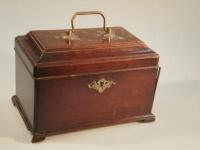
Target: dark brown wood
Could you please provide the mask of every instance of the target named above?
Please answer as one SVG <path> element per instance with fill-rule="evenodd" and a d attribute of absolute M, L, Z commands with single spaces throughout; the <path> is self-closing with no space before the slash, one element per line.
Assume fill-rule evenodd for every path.
<path fill-rule="evenodd" d="M 96 123 L 89 125 L 91 126 L 82 126 L 79 128 L 69 128 L 56 130 L 48 132 L 42 133 L 36 133 L 32 132 L 32 130 L 25 113 L 24 112 L 19 101 L 18 97 L 16 95 L 12 97 L 12 102 L 14 106 L 16 106 L 20 113 L 28 130 L 29 130 L 33 133 L 33 137 L 32 142 L 38 142 L 44 140 L 47 135 L 55 135 L 55 134 L 68 132 L 77 131 L 90 128 L 94 128 L 106 126 L 111 125 L 126 123 L 133 122 L 139 122 L 143 123 L 146 122 L 150 122 L 155 121 L 155 115 L 151 114 L 151 113 L 147 115 L 139 116 L 135 116 L 127 118 L 123 118 L 119 120 L 113 120 L 115 121 L 109 120 L 106 124 L 103 122 L 94 122 Z"/>
<path fill-rule="evenodd" d="M 119 69 L 132 68 L 155 66 L 158 64 L 158 60 L 159 56 L 155 52 L 150 49 L 140 40 L 121 27 L 113 27 L 112 29 L 114 33 L 123 39 L 119 40 L 120 39 L 111 40 L 111 42 L 105 41 L 103 40 L 102 36 L 92 36 L 96 33 L 98 33 L 99 28 L 89 29 L 81 29 L 76 32 L 76 35 L 83 39 L 72 42 L 75 42 L 70 47 L 64 39 L 62 39 L 62 35 L 66 34 L 66 30 L 54 30 L 32 31 L 28 34 L 24 36 L 20 36 L 16 38 L 15 49 L 18 54 L 22 58 L 30 72 L 35 77 L 40 77 L 62 75 L 67 75 L 85 73 L 101 71 L 107 71 Z M 83 45 L 79 43 L 87 43 Z M 48 45 L 50 45 L 50 49 Z"/>
<path fill-rule="evenodd" d="M 15 107 L 17 107 L 18 110 L 28 130 L 30 130 L 33 135 L 32 141 L 33 143 L 42 141 L 44 140 L 46 135 L 43 133 L 34 132 L 30 122 L 29 121 L 29 120 L 24 110 L 23 109 L 22 104 L 21 104 L 19 99 L 15 94 L 12 98 L 12 102 Z"/>
<path fill-rule="evenodd" d="M 27 35 L 17 37 L 15 45 L 16 57 L 16 95 L 12 99 L 13 103 L 18 109 L 28 129 L 32 132 L 33 136 L 32 142 L 38 142 L 44 140 L 46 136 L 64 132 L 68 132 L 97 127 L 99 127 L 135 121 L 140 122 L 151 122 L 155 120 L 155 116 L 151 113 L 157 81 L 159 76 L 159 67 L 158 65 L 159 55 L 150 49 L 140 40 L 121 27 L 113 27 L 112 29 L 117 38 L 113 39 L 109 42 L 102 39 L 102 29 L 97 28 L 89 29 L 80 29 L 76 31 L 76 35 L 80 39 L 73 41 L 70 46 L 62 37 L 66 34 L 66 30 L 56 30 L 30 31 Z M 99 93 L 93 89 L 89 88 L 87 84 L 100 79 L 105 79 L 116 83 L 102 93 Z"/>
<path fill-rule="evenodd" d="M 35 133 L 33 134 L 32 143 L 40 142 L 44 140 L 45 140 L 46 136 L 44 133 Z"/>
<path fill-rule="evenodd" d="M 12 97 L 12 101 L 14 106 L 16 106 L 20 113 L 20 114 L 22 117 L 27 128 L 27 129 L 31 131 L 33 135 L 32 141 L 33 143 L 40 142 L 44 140 L 45 140 L 46 136 L 54 135 L 57 134 L 77 131 L 85 129 L 101 127 L 112 125 L 115 125 L 125 123 L 136 122 L 140 122 L 142 123 L 155 121 L 155 117 L 152 113 L 145 115 L 139 116 L 135 116 L 126 118 L 122 118 L 118 120 L 107 120 L 106 124 L 103 122 L 93 122 L 95 123 L 88 125 L 90 126 L 80 126 L 78 129 L 77 127 L 73 128 L 65 128 L 57 130 L 55 130 L 43 133 L 35 132 L 32 131 L 31 127 L 28 122 L 26 115 L 22 109 L 21 105 L 17 96 L 16 95 Z"/>
<path fill-rule="evenodd" d="M 144 123 L 154 122 L 156 118 L 155 117 L 153 114 L 152 116 L 150 116 L 138 119 L 137 122 Z"/>
<path fill-rule="evenodd" d="M 38 125 L 40 129 L 48 131 L 55 130 L 68 127 L 68 128 L 77 127 L 93 124 L 95 122 L 101 121 L 107 122 L 107 120 L 120 120 L 118 119 L 134 116 L 138 116 L 152 113 L 151 112 L 151 108 L 149 107 L 153 100 L 154 88 L 155 82 L 156 80 L 157 68 L 150 68 L 148 69 L 132 70 L 115 72 L 109 73 L 104 73 L 93 75 L 88 75 L 76 77 L 69 77 L 46 80 L 40 80 L 39 83 L 38 97 L 39 99 L 39 115 L 40 113 L 39 120 L 40 120 Z M 101 94 L 93 90 L 88 88 L 88 83 L 103 78 L 114 81 L 117 84 L 112 87 Z"/>
<path fill-rule="evenodd" d="M 18 110 L 26 126 L 28 130 L 32 131 L 32 127 L 31 124 L 28 119 L 27 115 L 26 115 L 24 110 L 17 96 L 15 94 L 12 98 L 12 102 L 15 107 L 17 107 Z"/>
<path fill-rule="evenodd" d="M 19 100 L 18 104 L 20 104 L 20 108 L 23 108 L 23 112 L 25 113 L 27 118 L 27 122 L 29 122 L 29 125 L 33 130 L 34 126 L 34 105 L 35 91 L 34 87 L 35 85 L 35 81 L 33 77 L 29 74 L 28 69 L 27 70 L 25 66 L 24 68 L 24 65 L 21 59 L 20 59 L 17 54 L 15 58 L 16 66 L 16 90 L 17 96 Z"/>

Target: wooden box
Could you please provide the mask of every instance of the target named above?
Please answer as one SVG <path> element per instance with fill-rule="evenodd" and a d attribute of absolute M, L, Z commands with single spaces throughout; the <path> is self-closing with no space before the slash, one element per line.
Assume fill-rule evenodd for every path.
<path fill-rule="evenodd" d="M 68 30 L 44 30 L 32 31 L 25 35 L 16 37 L 15 42 L 16 70 L 16 95 L 12 97 L 13 104 L 17 107 L 28 129 L 33 135 L 32 142 L 36 142 L 44 140 L 47 135 L 55 134 L 83 129 L 110 125 L 135 121 L 142 122 L 149 122 L 155 120 L 155 116 L 151 113 L 153 101 L 160 70 L 158 63 L 159 55 L 146 46 L 143 42 L 121 27 L 105 27 L 105 19 L 102 13 L 98 12 L 78 12 L 72 18 L 72 29 Z M 103 17 L 104 23 L 103 28 L 74 29 L 73 21 L 77 15 L 84 15 L 87 14 L 99 14 Z"/>

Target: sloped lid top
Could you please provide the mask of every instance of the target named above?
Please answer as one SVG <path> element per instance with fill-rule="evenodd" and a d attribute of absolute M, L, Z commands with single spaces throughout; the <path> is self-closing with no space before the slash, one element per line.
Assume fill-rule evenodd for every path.
<path fill-rule="evenodd" d="M 129 47 L 133 46 L 133 44 L 136 46 L 143 46 L 144 48 L 144 44 L 131 34 L 129 32 L 122 28 L 118 27 L 117 27 L 112 28 L 111 36 L 111 40 L 110 42 L 106 39 L 105 34 L 105 33 L 102 28 L 79 29 L 77 29 L 73 34 L 70 41 L 68 39 L 67 30 L 47 30 L 33 31 L 29 33 L 29 35 L 35 43 L 35 44 L 39 46 L 40 50 L 45 53 L 46 52 L 67 51 L 72 50 L 89 49 L 106 48 L 104 47 L 111 48 L 116 48 Z"/>
<path fill-rule="evenodd" d="M 43 30 L 33 31 L 29 32 L 26 36 L 34 47 L 33 51 L 39 55 L 39 62 L 63 61 L 75 59 L 90 58 L 104 57 L 109 56 L 126 55 L 135 53 L 148 52 L 149 50 L 147 46 L 141 41 L 123 28 L 121 27 L 112 27 L 111 29 L 112 31 L 110 37 L 110 42 L 107 38 L 103 29 L 101 28 L 77 29 L 75 31 L 69 39 L 68 33 L 67 35 L 68 30 Z"/>
<path fill-rule="evenodd" d="M 112 33 L 110 40 L 104 37 L 105 34 L 103 28 L 76 29 L 72 36 L 68 40 L 68 36 L 67 32 L 70 30 L 45 30 L 31 31 L 26 35 L 17 37 L 16 40 L 15 48 L 19 53 L 24 52 L 34 67 L 33 76 L 38 77 L 73 74 L 76 74 L 90 72 L 114 70 L 120 69 L 131 68 L 144 67 L 157 66 L 159 57 L 157 53 L 148 48 L 143 42 L 121 27 L 111 27 Z"/>

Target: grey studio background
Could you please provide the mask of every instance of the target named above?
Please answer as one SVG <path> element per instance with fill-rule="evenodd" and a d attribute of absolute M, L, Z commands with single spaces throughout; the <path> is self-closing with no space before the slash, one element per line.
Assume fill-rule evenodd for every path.
<path fill-rule="evenodd" d="M 119 149 L 156 149 L 160 150 L 179 149 L 191 150 L 200 149 L 200 83 L 200 0 L 125 0 L 121 1 L 113 0 L 61 0 L 57 1 L 53 0 L 0 0 L 0 69 L 1 67 L 0 77 L 0 149 L 4 150 L 16 148 L 23 149 L 84 149 L 88 150 Z M 70 21 L 72 14 L 77 11 L 88 11 L 90 10 L 99 10 L 104 12 L 107 18 L 107 26 L 122 26 L 141 39 L 151 48 L 160 54 L 160 65 L 162 68 L 153 108 L 153 112 L 157 118 L 156 122 L 144 124 L 132 123 L 71 133 L 48 137 L 44 142 L 35 144 L 30 143 L 31 135 L 27 130 L 16 108 L 13 107 L 10 99 L 15 93 L 15 77 L 14 42 L 15 36 L 26 34 L 29 30 L 46 29 L 58 29 L 71 28 Z M 76 21 L 76 27 L 98 27 L 102 25 L 101 18 L 94 16 L 85 17 L 79 17 Z"/>

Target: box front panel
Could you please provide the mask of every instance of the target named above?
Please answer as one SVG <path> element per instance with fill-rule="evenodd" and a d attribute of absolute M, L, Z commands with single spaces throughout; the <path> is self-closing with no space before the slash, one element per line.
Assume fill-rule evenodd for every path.
<path fill-rule="evenodd" d="M 49 78 L 39 80 L 39 87 L 38 94 L 39 108 L 38 129 L 42 131 L 48 132 L 63 129 L 79 129 L 83 127 L 88 127 L 100 124 L 101 125 L 105 125 L 109 122 L 115 122 L 115 121 L 133 117 L 136 116 L 147 115 L 151 113 L 151 111 L 156 83 L 158 68 L 154 67 L 152 68 L 141 69 L 135 70 L 124 70 L 116 72 L 110 72 L 98 74 L 91 74 L 79 76 L 75 76 L 58 78 L 48 79 Z"/>

